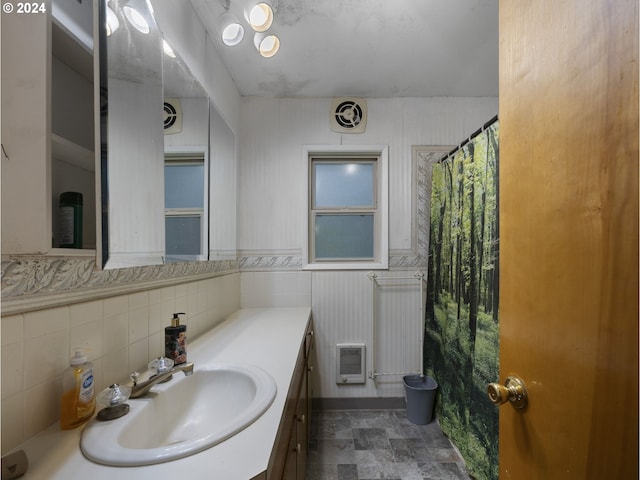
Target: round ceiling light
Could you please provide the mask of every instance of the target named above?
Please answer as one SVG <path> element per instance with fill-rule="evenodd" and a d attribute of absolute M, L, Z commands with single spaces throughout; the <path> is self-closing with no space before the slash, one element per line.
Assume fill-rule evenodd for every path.
<path fill-rule="evenodd" d="M 278 52 L 280 45 L 280 41 L 277 36 L 272 34 L 268 35 L 261 34 L 257 33 L 254 38 L 254 43 L 259 52 L 263 57 L 268 58 L 272 57 Z"/>
<path fill-rule="evenodd" d="M 273 22 L 274 15 L 271 6 L 264 1 L 253 6 L 249 12 L 249 17 L 248 19 L 251 26 L 256 32 L 263 32 L 270 28 Z"/>
<path fill-rule="evenodd" d="M 244 36 L 244 29 L 242 25 L 238 23 L 230 23 L 222 29 L 221 37 L 224 44 L 228 46 L 235 46 L 241 42 Z"/>

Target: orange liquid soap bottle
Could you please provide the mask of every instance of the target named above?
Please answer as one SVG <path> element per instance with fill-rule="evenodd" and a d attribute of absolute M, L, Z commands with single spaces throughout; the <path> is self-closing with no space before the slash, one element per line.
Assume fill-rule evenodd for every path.
<path fill-rule="evenodd" d="M 95 408 L 95 392 L 94 383 L 93 366 L 82 353 L 78 349 L 74 354 L 70 361 L 70 367 L 66 369 L 63 375 L 63 391 L 61 401 L 61 406 L 60 425 L 63 430 L 69 430 L 78 427 L 90 419 L 94 412 Z"/>

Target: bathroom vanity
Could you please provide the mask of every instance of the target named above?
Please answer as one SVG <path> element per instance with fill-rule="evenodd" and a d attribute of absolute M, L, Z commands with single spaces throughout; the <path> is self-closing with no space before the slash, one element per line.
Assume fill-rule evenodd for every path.
<path fill-rule="evenodd" d="M 305 475 L 310 414 L 312 360 L 313 346 L 313 326 L 310 307 L 299 308 L 268 308 L 240 309 L 208 332 L 188 344 L 188 360 L 195 363 L 195 370 L 210 368 L 220 364 L 255 365 L 267 372 L 275 382 L 277 391 L 273 402 L 267 410 L 251 424 L 231 437 L 212 447 L 190 456 L 159 464 L 133 467 L 116 467 L 97 464 L 85 458 L 80 449 L 82 427 L 69 431 L 62 431 L 57 423 L 17 448 L 26 451 L 30 468 L 23 479 L 50 479 L 89 478 L 96 480 L 119 478 L 134 478 L 141 480 L 163 478 L 181 478 L 187 471 L 189 479 L 262 480 L 290 480 L 303 479 Z M 153 397 L 127 402 L 154 401 Z M 184 376 L 174 378 L 171 382 L 183 381 Z M 128 421 L 126 416 L 113 421 Z M 177 415 L 182 405 L 175 405 Z"/>

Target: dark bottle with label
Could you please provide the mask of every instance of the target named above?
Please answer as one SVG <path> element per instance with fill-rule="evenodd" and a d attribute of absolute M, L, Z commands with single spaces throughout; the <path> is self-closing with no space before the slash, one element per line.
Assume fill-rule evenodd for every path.
<path fill-rule="evenodd" d="M 165 357 L 172 359 L 175 366 L 187 362 L 187 348 L 186 325 L 180 325 L 180 320 L 179 315 L 184 315 L 184 313 L 180 312 L 178 313 L 174 313 L 171 322 L 171 326 L 165 327 Z"/>
<path fill-rule="evenodd" d="M 65 192 L 60 195 L 59 208 L 60 242 L 59 243 L 61 248 L 82 248 L 83 212 L 83 197 L 81 193 L 75 192 Z"/>

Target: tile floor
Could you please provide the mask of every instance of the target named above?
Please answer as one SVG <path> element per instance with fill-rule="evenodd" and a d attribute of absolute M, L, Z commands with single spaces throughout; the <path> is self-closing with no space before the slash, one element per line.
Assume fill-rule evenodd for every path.
<path fill-rule="evenodd" d="M 313 411 L 306 480 L 371 480 L 376 479 L 399 480 L 466 480 L 472 478 L 466 473 L 463 460 L 449 440 L 442 432 L 437 420 L 423 426 L 415 425 L 407 419 L 405 410 Z"/>

